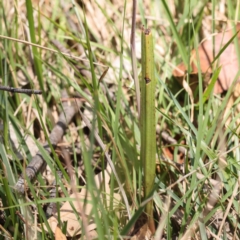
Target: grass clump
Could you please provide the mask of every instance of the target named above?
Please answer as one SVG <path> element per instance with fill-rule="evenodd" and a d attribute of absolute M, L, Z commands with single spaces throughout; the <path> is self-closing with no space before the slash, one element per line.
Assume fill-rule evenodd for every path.
<path fill-rule="evenodd" d="M 127 2 L 101 1 L 64 2 L 59 1 L 39 3 L 30 0 L 25 2 L 1 2 L 0 49 L 1 62 L 0 67 L 1 85 L 22 88 L 43 90 L 43 95 L 14 94 L 0 91 L 1 140 L 0 145 L 0 197 L 1 201 L 0 222 L 0 238 L 21 239 L 52 239 L 59 234 L 70 239 L 117 239 L 126 237 L 149 238 L 154 234 L 156 239 L 167 238 L 233 238 L 239 236 L 238 210 L 239 172 L 239 129 L 238 70 L 232 70 L 233 63 L 222 62 L 222 56 L 232 47 L 236 56 L 234 66 L 238 66 L 238 5 L 229 1 L 224 5 L 214 1 L 164 2 L 138 3 L 136 16 L 135 44 L 130 54 L 130 32 L 133 28 L 132 21 L 132 5 Z M 140 156 L 145 150 L 139 115 L 137 76 L 144 76 L 145 72 L 141 67 L 142 63 L 140 41 L 142 24 L 151 29 L 155 62 L 151 66 L 157 87 L 149 95 L 154 103 L 156 116 L 151 117 L 146 109 L 144 118 L 156 125 L 144 144 L 149 144 L 149 138 L 154 138 L 150 145 L 155 150 L 150 152 L 153 166 L 140 164 Z M 210 73 L 208 80 L 202 70 L 203 56 L 199 46 L 202 40 L 210 36 L 208 53 L 214 60 L 207 64 Z M 26 177 L 27 167 L 38 151 L 44 165 L 39 167 L 40 172 L 32 179 Z M 62 131 L 58 141 L 52 142 L 54 129 L 60 126 L 58 118 L 68 119 L 65 109 L 69 107 L 77 109 Z M 232 26 L 230 41 L 225 42 L 212 33 L 223 33 Z M 147 202 L 146 197 L 152 190 L 153 215 L 145 209 Z M 23 177 L 24 194 L 20 195 L 15 187 L 21 173 Z M 147 190 L 143 183 L 149 173 L 153 179 L 153 187 Z M 172 76 L 177 65 L 185 67 L 182 76 Z M 227 63 L 232 74 L 223 80 L 221 75 Z M 145 211 L 152 216 L 154 228 L 146 225 Z M 215 92 L 215 87 L 219 82 L 226 87 L 220 94 Z M 132 64 L 133 57 L 138 60 Z M 142 85 L 141 94 L 145 91 Z"/>

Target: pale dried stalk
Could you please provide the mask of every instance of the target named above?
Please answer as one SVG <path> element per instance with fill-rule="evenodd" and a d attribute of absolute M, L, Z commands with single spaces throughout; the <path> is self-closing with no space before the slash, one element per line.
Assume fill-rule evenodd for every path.
<path fill-rule="evenodd" d="M 131 54 L 132 66 L 134 83 L 135 83 L 136 97 L 137 105 L 138 115 L 140 118 L 140 92 L 139 81 L 137 71 L 137 67 L 136 52 L 135 39 L 136 21 L 137 2 L 136 0 L 133 0 L 132 17 L 131 37 L 130 41 L 131 49 Z"/>
<path fill-rule="evenodd" d="M 113 172 L 119 187 L 120 192 L 121 192 L 123 199 L 124 202 L 127 210 L 128 218 L 131 219 L 131 213 L 130 208 L 127 197 L 120 180 L 118 176 L 117 172 L 113 163 L 111 159 L 107 149 L 108 149 L 101 139 L 96 129 L 94 129 L 94 136 L 99 145 L 102 149 L 109 165 L 111 168 L 112 172 Z M 79 111 L 81 115 L 82 119 L 89 129 L 92 130 L 92 126 L 90 122 L 83 114 L 80 110 Z"/>
<path fill-rule="evenodd" d="M 59 53 L 59 51 L 57 51 L 57 50 L 46 47 L 36 44 L 23 40 L 18 39 L 2 35 L 0 35 L 0 39 L 5 39 L 21 43 L 28 45 L 37 47 L 41 49 L 46 50 L 50 52 L 57 53 Z M 83 61 L 88 62 L 89 62 L 89 60 L 82 57 L 75 56 L 70 54 L 70 53 L 61 52 L 61 54 L 70 58 Z M 94 62 L 92 63 L 97 66 L 101 66 L 106 68 L 106 66 L 102 64 Z"/>

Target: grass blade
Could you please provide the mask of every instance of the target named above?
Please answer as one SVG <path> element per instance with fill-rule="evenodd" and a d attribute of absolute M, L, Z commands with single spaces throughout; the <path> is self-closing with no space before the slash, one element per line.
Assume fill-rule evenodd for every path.
<path fill-rule="evenodd" d="M 36 46 L 32 46 L 33 57 L 35 70 L 37 75 L 41 90 L 43 91 L 43 96 L 47 95 L 46 94 L 44 91 L 43 80 L 42 69 L 41 58 Z M 31 42 L 35 44 L 37 43 L 36 38 L 35 28 L 34 24 L 33 13 L 33 9 L 31 0 L 26 0 L 27 14 L 28 21 L 29 25 L 29 29 L 31 38 Z M 45 96 L 44 98 L 46 99 Z"/>

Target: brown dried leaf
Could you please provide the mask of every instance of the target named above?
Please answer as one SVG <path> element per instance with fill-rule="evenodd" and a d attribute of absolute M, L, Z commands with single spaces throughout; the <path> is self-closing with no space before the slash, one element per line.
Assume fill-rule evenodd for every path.
<path fill-rule="evenodd" d="M 214 87 L 214 93 L 221 93 L 229 89 L 238 71 L 238 61 L 234 44 L 232 41 L 228 46 L 222 53 L 217 61 L 218 65 L 222 67 L 220 72 L 219 77 Z M 207 86 L 211 77 L 213 67 L 212 63 L 214 59 L 213 54 L 213 37 L 203 42 L 198 48 L 198 52 L 200 60 L 200 66 L 204 81 L 204 85 Z M 233 30 L 229 30 L 215 35 L 215 57 L 220 51 L 227 43 L 233 36 Z M 198 69 L 196 61 L 197 61 L 197 55 L 195 49 L 191 53 L 191 61 L 190 63 L 192 71 L 190 77 L 190 86 L 194 92 L 198 84 Z M 182 84 L 187 68 L 182 62 L 173 72 L 173 76 Z M 240 29 L 240 22 L 236 27 L 238 32 Z M 237 36 L 239 43 L 240 41 L 240 33 L 238 33 Z"/>
<path fill-rule="evenodd" d="M 60 212 L 60 218 L 62 222 L 67 222 L 67 231 L 68 235 L 72 237 L 81 233 L 81 224 L 80 226 L 79 221 L 76 216 L 76 215 L 73 210 L 72 207 L 69 202 L 67 202 L 61 207 Z M 76 210 L 80 215 L 82 215 L 83 211 L 86 216 L 90 215 L 92 208 L 91 199 L 89 195 L 86 196 L 86 191 L 83 191 L 80 193 L 73 194 L 69 197 L 73 198 L 76 198 L 77 200 L 72 202 L 72 203 Z M 96 226 L 92 219 L 89 222 L 87 231 L 90 231 L 96 228 Z M 48 220 L 50 224 L 51 222 L 55 223 L 56 220 L 55 217 L 52 217 Z M 85 199 L 89 202 L 84 205 L 84 201 Z M 56 225 L 54 224 L 50 226 L 52 226 Z"/>
<path fill-rule="evenodd" d="M 87 189 L 83 188 L 81 192 L 73 194 L 69 197 L 77 199 L 74 201 L 72 201 L 72 204 L 80 216 L 84 216 L 88 217 L 88 222 L 87 229 L 85 231 L 89 232 L 97 228 L 93 218 L 90 216 L 92 211 L 92 205 L 91 196 Z M 69 202 L 63 204 L 60 210 L 60 218 L 62 222 L 67 222 L 67 236 L 73 237 L 82 233 L 82 227 L 72 207 Z M 96 184 L 99 189 L 105 183 L 106 196 L 108 205 L 110 202 L 110 190 L 109 186 L 110 174 L 111 170 L 109 166 L 105 171 L 105 182 L 103 183 L 102 173 L 100 173 L 95 176 L 95 180 Z M 51 229 L 55 232 L 58 222 L 56 216 L 52 216 L 48 221 Z M 120 203 L 120 194 L 114 194 L 114 199 L 118 199 Z M 98 196 L 99 200 L 101 199 L 101 196 Z"/>
<path fill-rule="evenodd" d="M 64 235 L 61 230 L 57 225 L 55 232 L 55 240 L 66 240 L 67 239 L 65 235 Z"/>

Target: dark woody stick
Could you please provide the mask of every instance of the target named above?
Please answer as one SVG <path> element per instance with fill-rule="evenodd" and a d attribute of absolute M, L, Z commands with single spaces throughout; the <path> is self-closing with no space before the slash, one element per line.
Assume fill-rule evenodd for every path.
<path fill-rule="evenodd" d="M 63 103 L 63 112 L 60 114 L 59 119 L 52 131 L 49 137 L 49 139 L 51 143 L 53 148 L 55 149 L 58 143 L 59 143 L 63 136 L 70 122 L 73 117 L 77 112 L 79 110 L 79 106 L 77 106 L 75 101 L 71 106 L 68 101 L 64 102 Z M 31 181 L 35 178 L 37 174 L 45 169 L 46 165 L 46 163 L 40 151 L 38 151 L 38 153 L 33 157 L 31 161 L 26 168 L 25 172 L 18 180 L 15 186 L 16 191 L 21 194 L 23 194 L 25 190 L 25 178 L 27 178 Z M 45 150 L 50 154 L 51 153 L 51 149 L 47 142 L 44 145 Z M 65 90 L 62 94 L 63 99 L 68 97 L 68 95 L 66 91 Z"/>
<path fill-rule="evenodd" d="M 23 89 L 15 88 L 7 86 L 1 86 L 0 84 L 0 90 L 6 91 L 14 93 L 19 93 L 34 94 L 42 94 L 42 91 L 40 90 L 27 89 Z"/>

